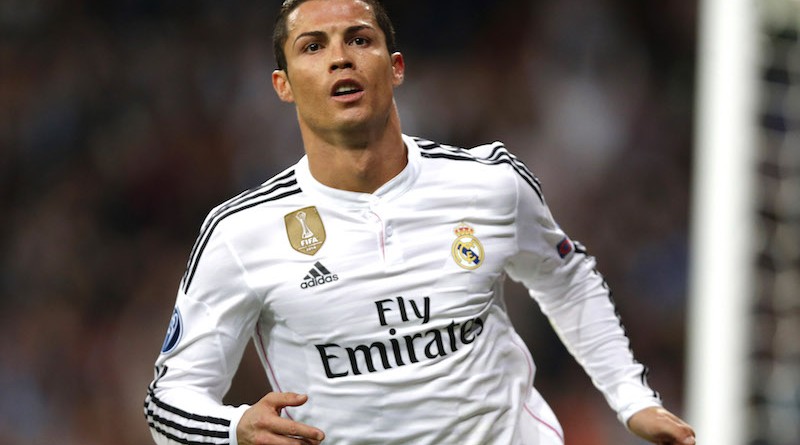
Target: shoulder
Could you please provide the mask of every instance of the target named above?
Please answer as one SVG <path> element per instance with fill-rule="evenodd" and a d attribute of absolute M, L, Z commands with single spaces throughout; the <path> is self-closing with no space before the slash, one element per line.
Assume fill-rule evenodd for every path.
<path fill-rule="evenodd" d="M 245 245 L 256 236 L 278 232 L 269 224 L 278 218 L 269 216 L 285 213 L 286 209 L 296 204 L 295 196 L 303 193 L 296 179 L 295 165 L 276 175 L 258 186 L 247 190 L 229 199 L 215 207 L 206 216 L 192 250 L 183 279 L 184 287 L 188 289 L 200 261 L 209 251 L 214 252 L 225 251 L 214 248 L 222 245 L 221 239 L 236 240 L 238 245 Z M 221 238 L 222 233 L 226 234 Z"/>
<path fill-rule="evenodd" d="M 206 217 L 200 232 L 211 232 L 224 221 L 230 222 L 235 216 L 247 211 L 257 209 L 267 209 L 271 207 L 279 207 L 289 198 L 302 192 L 297 180 L 294 165 L 257 186 L 249 189 L 227 200 L 213 208 Z"/>
<path fill-rule="evenodd" d="M 542 199 L 541 185 L 538 179 L 523 162 L 507 149 L 504 143 L 497 141 L 468 148 L 463 148 L 439 143 L 419 137 L 412 138 L 419 148 L 421 159 L 437 159 L 455 162 L 465 162 L 469 165 L 484 166 L 480 169 L 487 169 L 489 174 L 496 171 L 505 171 L 512 175 L 516 180 L 520 180 L 531 189 Z"/>
<path fill-rule="evenodd" d="M 419 137 L 411 137 L 419 148 L 422 157 L 433 159 L 440 158 L 445 159 L 478 161 L 476 162 L 488 161 L 494 158 L 502 152 L 509 153 L 502 142 L 496 141 L 492 143 L 479 145 L 469 148 L 464 148 L 437 142 Z"/>

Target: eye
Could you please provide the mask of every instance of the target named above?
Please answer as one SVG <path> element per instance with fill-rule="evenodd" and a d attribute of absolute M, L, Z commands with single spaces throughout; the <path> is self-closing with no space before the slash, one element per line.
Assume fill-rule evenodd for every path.
<path fill-rule="evenodd" d="M 312 53 L 316 52 L 322 49 L 322 45 L 317 42 L 313 42 L 308 44 L 303 48 L 303 52 Z"/>
<path fill-rule="evenodd" d="M 368 38 L 362 37 L 355 37 L 349 42 L 353 45 L 360 46 L 366 46 L 369 42 Z"/>

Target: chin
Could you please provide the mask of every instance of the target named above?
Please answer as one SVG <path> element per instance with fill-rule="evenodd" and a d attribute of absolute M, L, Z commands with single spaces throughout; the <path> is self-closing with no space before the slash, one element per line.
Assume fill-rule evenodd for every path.
<path fill-rule="evenodd" d="M 340 119 L 335 123 L 335 128 L 341 131 L 363 131 L 380 122 L 380 120 L 373 117 L 368 117 L 361 115 L 356 116 L 351 116 Z"/>

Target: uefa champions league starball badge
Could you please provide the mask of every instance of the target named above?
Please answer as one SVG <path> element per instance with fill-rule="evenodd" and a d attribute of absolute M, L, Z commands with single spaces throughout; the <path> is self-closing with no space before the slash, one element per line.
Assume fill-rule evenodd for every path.
<path fill-rule="evenodd" d="M 183 326 L 181 314 L 179 309 L 175 306 L 161 350 L 164 355 L 174 350 L 181 339 L 183 332 Z"/>
<path fill-rule="evenodd" d="M 484 250 L 482 245 L 478 238 L 474 236 L 474 229 L 467 224 L 462 222 L 454 230 L 456 238 L 452 245 L 452 256 L 456 263 L 461 267 L 468 270 L 473 270 L 481 266 L 484 260 Z"/>

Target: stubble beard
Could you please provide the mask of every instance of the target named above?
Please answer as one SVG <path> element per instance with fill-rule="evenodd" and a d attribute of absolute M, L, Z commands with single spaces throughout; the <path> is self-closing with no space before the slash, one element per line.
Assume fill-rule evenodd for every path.
<path fill-rule="evenodd" d="M 347 147 L 354 149 L 365 149 L 369 147 L 371 142 L 380 137 L 383 132 L 390 131 L 392 116 L 398 114 L 394 101 L 388 111 L 375 116 L 335 119 L 332 125 L 315 125 L 299 116 L 302 131 L 304 126 L 306 131 L 310 132 L 320 139 L 331 145 Z"/>

